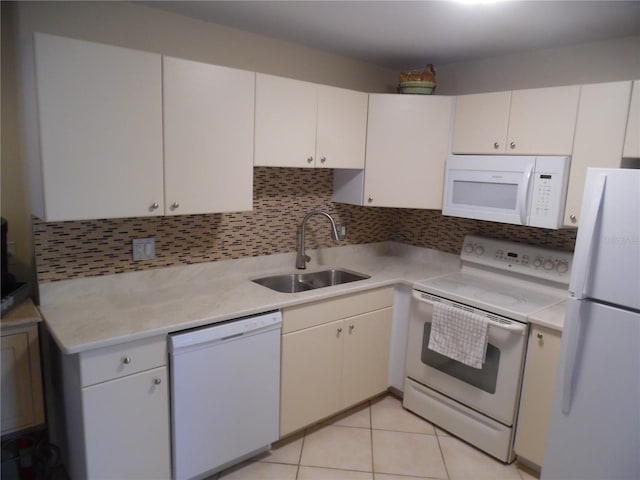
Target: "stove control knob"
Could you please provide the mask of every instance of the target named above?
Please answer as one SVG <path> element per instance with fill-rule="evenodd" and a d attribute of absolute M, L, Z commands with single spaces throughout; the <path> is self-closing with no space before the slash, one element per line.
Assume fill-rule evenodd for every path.
<path fill-rule="evenodd" d="M 472 253 L 474 249 L 473 245 L 469 243 L 464 246 L 464 251 L 467 253 Z"/>
<path fill-rule="evenodd" d="M 538 268 L 542 266 L 542 258 L 540 257 L 536 257 L 533 262 L 533 266 L 536 268 Z"/>
<path fill-rule="evenodd" d="M 567 272 L 568 270 L 568 263 L 565 261 L 560 261 L 556 266 L 556 271 L 559 273 L 563 274 Z"/>
<path fill-rule="evenodd" d="M 479 256 L 483 255 L 484 251 L 484 249 L 481 245 L 477 245 L 474 250 L 475 254 Z"/>
<path fill-rule="evenodd" d="M 555 265 L 552 259 L 546 259 L 544 262 L 543 266 L 544 270 L 551 270 L 553 269 Z"/>

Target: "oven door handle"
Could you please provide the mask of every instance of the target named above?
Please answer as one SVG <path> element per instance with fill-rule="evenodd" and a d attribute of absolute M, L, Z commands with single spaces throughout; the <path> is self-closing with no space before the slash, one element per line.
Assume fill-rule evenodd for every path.
<path fill-rule="evenodd" d="M 487 318 L 488 325 L 497 328 L 524 335 L 526 331 L 527 326 L 519 323 L 514 322 L 509 324 L 504 324 L 494 320 Z M 412 294 L 413 298 L 421 302 L 433 305 L 433 301 L 429 299 L 424 297 L 421 292 L 413 290 Z"/>

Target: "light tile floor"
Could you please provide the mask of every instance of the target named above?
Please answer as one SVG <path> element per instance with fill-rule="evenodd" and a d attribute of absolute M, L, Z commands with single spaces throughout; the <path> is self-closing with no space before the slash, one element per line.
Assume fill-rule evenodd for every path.
<path fill-rule="evenodd" d="M 517 463 L 505 465 L 471 446 L 435 427 L 421 418 L 402 408 L 401 401 L 389 394 L 365 403 L 347 412 L 275 444 L 271 451 L 209 479 L 242 480 L 412 480 L 427 479 L 456 480 L 534 480 L 538 478 L 536 473 Z"/>

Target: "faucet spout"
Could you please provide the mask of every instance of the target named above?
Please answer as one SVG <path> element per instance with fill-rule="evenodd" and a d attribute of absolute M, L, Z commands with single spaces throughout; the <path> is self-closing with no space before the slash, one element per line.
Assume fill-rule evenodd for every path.
<path fill-rule="evenodd" d="M 323 215 L 330 221 L 332 230 L 332 237 L 337 243 L 340 239 L 336 224 L 332 216 L 327 212 L 320 210 L 315 210 L 306 214 L 302 222 L 301 226 L 300 241 L 296 259 L 296 269 L 306 269 L 306 263 L 312 259 L 305 254 L 305 241 L 306 225 L 309 218 L 315 215 Z"/>

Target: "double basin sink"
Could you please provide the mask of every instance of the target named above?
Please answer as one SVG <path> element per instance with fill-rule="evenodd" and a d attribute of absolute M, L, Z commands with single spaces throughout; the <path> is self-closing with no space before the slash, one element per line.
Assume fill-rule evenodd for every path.
<path fill-rule="evenodd" d="M 284 293 L 294 293 L 343 284 L 370 278 L 371 276 L 343 269 L 332 268 L 332 269 L 306 273 L 296 273 L 276 275 L 254 279 L 251 281 L 276 291 Z"/>

